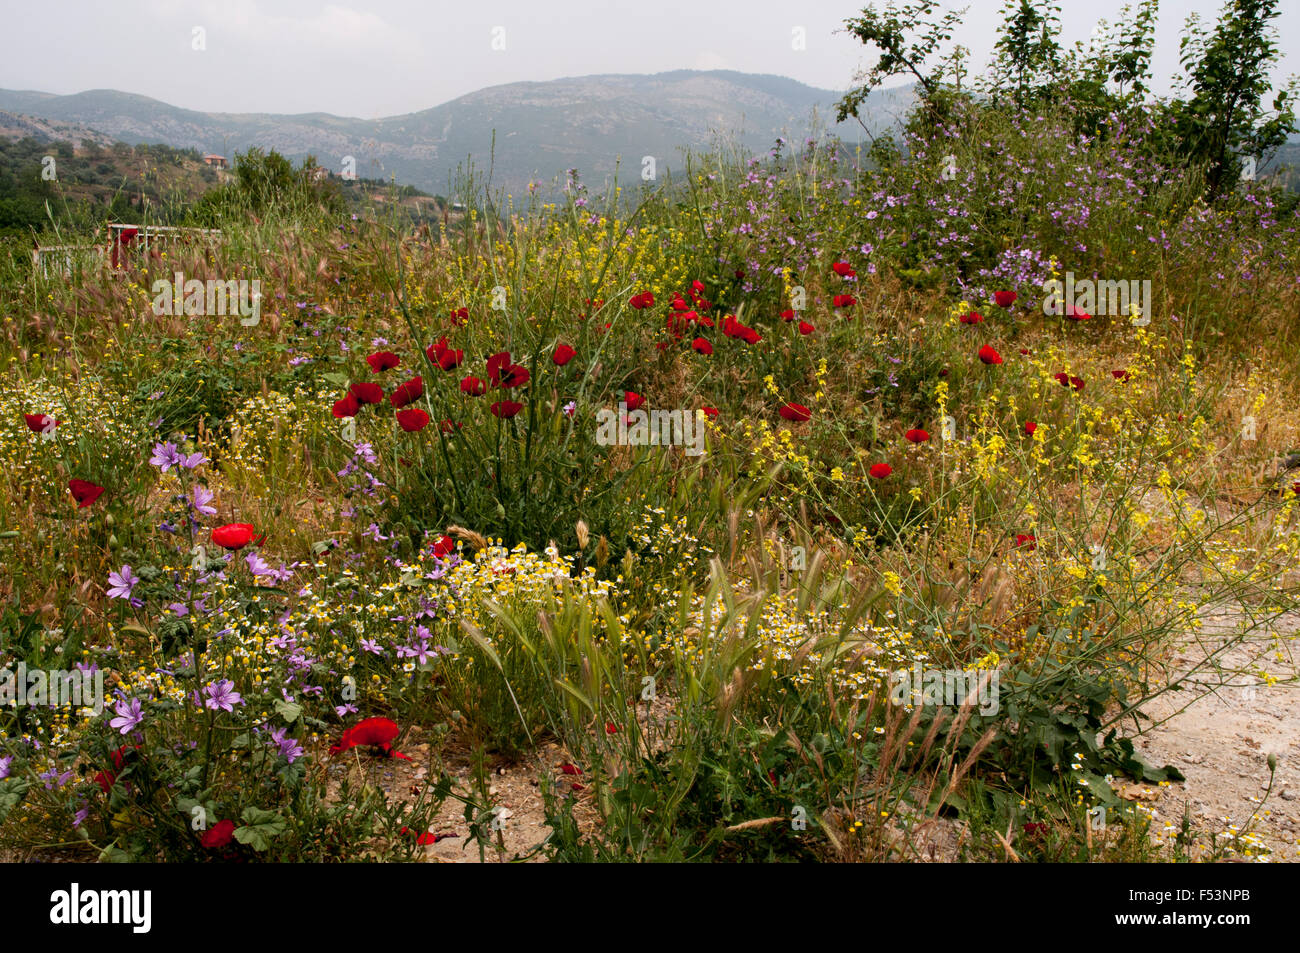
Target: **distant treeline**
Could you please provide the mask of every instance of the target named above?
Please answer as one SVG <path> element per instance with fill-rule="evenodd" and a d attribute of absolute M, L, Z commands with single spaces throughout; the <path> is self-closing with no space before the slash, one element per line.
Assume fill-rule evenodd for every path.
<path fill-rule="evenodd" d="M 137 221 L 147 207 L 155 221 L 176 220 L 186 200 L 218 182 L 215 171 L 202 165 L 198 151 L 154 144 L 134 146 L 119 142 L 107 147 L 87 142 L 76 152 L 68 142 L 43 142 L 30 137 L 19 140 L 0 140 L 0 237 L 28 236 L 47 232 L 55 221 L 60 229 L 88 231 L 109 220 Z"/>
<path fill-rule="evenodd" d="M 0 140 L 0 239 L 25 240 L 57 233 L 87 235 L 109 221 L 209 226 L 230 212 L 263 214 L 273 206 L 280 209 L 312 205 L 340 214 L 360 207 L 371 192 L 391 194 L 397 199 L 432 198 L 440 215 L 447 201 L 414 188 L 365 178 L 349 182 L 324 174 L 310 155 L 297 165 L 275 151 L 250 150 L 234 157 L 233 167 L 226 177 L 204 164 L 199 151 L 156 144 L 130 145 L 119 141 L 108 147 L 86 142 L 76 151 L 70 143 L 41 141 L 30 137 L 17 140 Z M 412 213 L 417 222 L 431 216 Z"/>

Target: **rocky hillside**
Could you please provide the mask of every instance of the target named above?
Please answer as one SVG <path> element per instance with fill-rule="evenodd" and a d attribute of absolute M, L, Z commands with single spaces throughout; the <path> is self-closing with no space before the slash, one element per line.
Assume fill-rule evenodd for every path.
<path fill-rule="evenodd" d="M 489 87 L 427 110 L 372 121 L 318 113 L 294 115 L 207 113 L 178 108 L 147 97 L 111 90 L 96 90 L 63 96 L 37 92 L 0 90 L 0 110 L 47 120 L 79 124 L 128 143 L 152 142 L 229 156 L 255 145 L 296 159 L 310 154 L 338 173 L 346 156 L 354 157 L 357 175 L 395 180 L 444 195 L 457 168 L 469 155 L 484 174 L 492 163 L 493 184 L 519 190 L 531 180 L 546 182 L 574 167 L 597 184 L 613 173 L 621 157 L 620 177 L 640 178 L 642 156 L 655 155 L 658 174 L 681 168 L 683 147 L 707 147 L 718 133 L 754 151 L 767 149 L 778 136 L 801 139 L 819 126 L 831 125 L 838 92 L 813 88 L 783 77 L 732 72 L 682 70 L 651 75 L 602 75 Z M 910 88 L 879 93 L 864 112 L 871 131 L 891 125 L 912 101 Z M 850 142 L 864 137 L 858 123 L 845 123 L 833 130 Z"/>

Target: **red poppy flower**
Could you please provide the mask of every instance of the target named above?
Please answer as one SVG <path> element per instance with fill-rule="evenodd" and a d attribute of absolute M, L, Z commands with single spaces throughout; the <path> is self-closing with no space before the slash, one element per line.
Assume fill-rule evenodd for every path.
<path fill-rule="evenodd" d="M 570 763 L 565 763 L 560 766 L 560 769 L 564 774 L 572 776 L 580 775 L 583 773 L 581 769 Z"/>
<path fill-rule="evenodd" d="M 654 298 L 652 293 L 647 291 L 633 296 L 629 302 L 632 308 L 639 310 L 654 306 Z"/>
<path fill-rule="evenodd" d="M 366 357 L 366 361 L 374 372 L 378 373 L 396 367 L 400 364 L 400 358 L 394 353 L 387 351 L 378 351 Z"/>
<path fill-rule="evenodd" d="M 68 483 L 69 490 L 78 504 L 78 508 L 85 508 L 94 503 L 104 491 L 104 488 L 90 482 L 73 478 Z"/>
<path fill-rule="evenodd" d="M 989 345 L 985 345 L 979 350 L 978 355 L 979 360 L 987 365 L 998 365 L 1002 364 L 1002 359 L 999 353 Z"/>
<path fill-rule="evenodd" d="M 856 272 L 847 262 L 841 261 L 837 261 L 832 266 L 832 270 L 841 277 L 846 278 L 856 276 Z"/>
<path fill-rule="evenodd" d="M 624 401 L 628 411 L 634 411 L 642 407 L 645 402 L 645 398 L 641 395 L 631 391 L 625 391 L 625 396 Z"/>
<path fill-rule="evenodd" d="M 779 313 L 783 320 L 788 322 L 794 320 L 796 316 L 796 312 L 792 309 L 786 309 Z"/>
<path fill-rule="evenodd" d="M 904 436 L 910 442 L 917 444 L 929 441 L 930 437 L 929 433 L 922 429 L 911 429 L 906 432 Z"/>
<path fill-rule="evenodd" d="M 713 407 L 703 407 L 702 409 L 706 416 L 711 420 L 715 420 L 719 413 L 718 409 Z"/>
<path fill-rule="evenodd" d="M 119 773 L 126 767 L 127 759 L 132 756 L 133 752 L 140 749 L 141 745 L 129 746 L 123 745 L 109 755 L 112 763 L 112 768 L 98 772 L 93 778 L 105 794 L 109 793 Z"/>
<path fill-rule="evenodd" d="M 1024 434 L 1032 436 L 1037 428 L 1036 422 L 1032 421 L 1027 421 L 1024 425 Z"/>
<path fill-rule="evenodd" d="M 1015 291 L 1009 291 L 1001 290 L 995 292 L 994 299 L 997 306 L 1004 308 L 1010 308 L 1013 303 L 1017 300 L 1018 296 Z"/>
<path fill-rule="evenodd" d="M 464 393 L 470 396 L 480 396 L 485 393 L 487 386 L 486 382 L 474 376 L 466 376 L 460 383 L 460 390 Z"/>
<path fill-rule="evenodd" d="M 713 354 L 713 348 L 710 342 L 706 339 L 702 337 L 696 337 L 692 343 L 692 349 L 698 353 L 707 356 Z"/>
<path fill-rule="evenodd" d="M 489 357 L 487 364 L 488 372 L 493 385 L 508 388 L 520 387 L 529 380 L 530 374 L 527 368 L 511 362 L 509 352 L 500 352 Z"/>
<path fill-rule="evenodd" d="M 461 307 L 451 313 L 450 317 L 451 323 L 455 326 L 465 325 L 468 322 L 469 312 L 467 307 Z"/>
<path fill-rule="evenodd" d="M 25 414 L 24 418 L 27 425 L 31 431 L 39 433 L 44 432 L 47 427 L 58 426 L 61 422 L 55 420 L 48 415 L 42 414 Z"/>
<path fill-rule="evenodd" d="M 690 309 L 690 305 L 680 295 L 675 296 L 670 306 L 675 311 L 687 311 Z"/>
<path fill-rule="evenodd" d="M 426 354 L 430 361 L 436 364 L 444 371 L 451 371 L 463 363 L 464 353 L 462 349 L 453 349 L 448 346 L 446 337 L 442 336 L 437 342 L 426 349 Z"/>
<path fill-rule="evenodd" d="M 981 323 L 985 320 L 978 312 L 972 311 L 959 317 L 960 323 L 967 324 L 976 324 Z"/>
<path fill-rule="evenodd" d="M 1024 548 L 1030 551 L 1036 550 L 1036 537 L 1032 534 L 1016 534 L 1016 544 L 1018 548 Z"/>
<path fill-rule="evenodd" d="M 692 294 L 702 294 L 705 290 L 705 285 L 698 279 L 692 280 L 691 291 Z"/>
<path fill-rule="evenodd" d="M 836 309 L 852 307 L 856 305 L 857 301 L 853 295 L 835 295 L 833 299 L 833 307 Z"/>
<path fill-rule="evenodd" d="M 224 847 L 230 844 L 234 839 L 235 824 L 231 819 L 224 819 L 205 832 L 201 839 L 201 843 L 204 848 L 213 849 Z"/>
<path fill-rule="evenodd" d="M 242 523 L 234 523 L 215 528 L 211 531 L 212 541 L 223 548 L 237 551 L 255 540 L 255 531 L 252 524 Z"/>
<path fill-rule="evenodd" d="M 500 419 L 508 419 L 512 418 L 522 410 L 524 405 L 518 402 L 506 400 L 493 403 L 490 409 L 492 414 Z"/>
<path fill-rule="evenodd" d="M 447 535 L 442 535 L 435 543 L 432 550 L 433 554 L 436 558 L 444 558 L 455 550 L 455 544 L 453 539 Z"/>
<path fill-rule="evenodd" d="M 359 382 L 351 385 L 349 392 L 359 403 L 378 404 L 383 400 L 383 391 L 379 384 L 368 382 Z"/>
<path fill-rule="evenodd" d="M 739 338 L 751 344 L 757 344 L 761 339 L 761 335 L 752 328 L 744 325 L 737 320 L 734 315 L 728 315 L 723 319 L 722 330 L 725 336 Z"/>
<path fill-rule="evenodd" d="M 800 321 L 798 325 L 799 334 L 806 336 L 812 334 L 815 330 L 814 326 L 808 322 L 804 321 Z"/>
<path fill-rule="evenodd" d="M 1127 370 L 1112 370 L 1112 375 L 1118 382 L 1126 382 L 1130 380 L 1131 376 Z"/>
<path fill-rule="evenodd" d="M 487 359 L 486 364 L 488 375 L 494 385 L 498 382 L 501 372 L 511 364 L 511 358 L 508 350 L 490 355 Z"/>
<path fill-rule="evenodd" d="M 458 422 L 454 422 L 449 419 L 440 420 L 440 429 L 443 434 L 451 434 L 455 431 L 463 429 L 463 424 Z"/>
<path fill-rule="evenodd" d="M 1039 836 L 1045 834 L 1047 830 L 1047 824 L 1040 822 L 1028 822 L 1023 825 L 1024 832 L 1032 836 Z"/>
<path fill-rule="evenodd" d="M 1300 481 L 1297 481 L 1292 488 L 1294 492 L 1297 496 L 1300 496 Z"/>
<path fill-rule="evenodd" d="M 553 363 L 557 366 L 565 366 L 576 354 L 576 350 L 572 347 L 566 344 L 558 344 L 553 352 L 552 359 Z"/>
<path fill-rule="evenodd" d="M 872 465 L 869 470 L 869 475 L 874 478 L 878 479 L 882 479 L 892 474 L 892 467 L 886 463 L 878 463 Z"/>
<path fill-rule="evenodd" d="M 390 403 L 394 409 L 399 409 L 418 400 L 424 394 L 422 377 L 417 376 L 397 387 L 389 397 Z"/>
<path fill-rule="evenodd" d="M 607 722 L 605 726 L 605 730 L 607 734 L 613 735 L 618 733 L 618 729 L 616 725 L 612 722 Z"/>
<path fill-rule="evenodd" d="M 400 732 L 396 723 L 387 718 L 373 717 L 364 720 L 346 730 L 340 742 L 330 747 L 330 754 L 334 755 L 358 746 L 366 746 L 379 747 L 388 757 L 405 758 L 409 761 L 409 757 L 393 749 L 392 742 Z"/>
<path fill-rule="evenodd" d="M 402 430 L 406 432 L 418 432 L 429 424 L 430 418 L 427 412 L 419 408 L 409 408 L 397 411 L 396 416 L 397 421 Z"/>
<path fill-rule="evenodd" d="M 1071 376 L 1064 372 L 1059 372 L 1053 376 L 1063 387 L 1073 387 L 1074 390 L 1079 391 L 1084 389 L 1085 383 L 1082 379 L 1076 376 Z"/>
<path fill-rule="evenodd" d="M 353 417 L 359 412 L 360 402 L 350 393 L 343 398 L 337 401 L 333 404 L 332 413 L 334 417 L 339 418 Z"/>
<path fill-rule="evenodd" d="M 1065 311 L 1065 316 L 1071 320 L 1091 320 L 1091 315 L 1071 304 L 1066 306 Z"/>
<path fill-rule="evenodd" d="M 810 409 L 803 405 L 791 402 L 783 405 L 779 410 L 779 415 L 784 419 L 794 422 L 805 422 L 810 420 L 811 414 Z"/>

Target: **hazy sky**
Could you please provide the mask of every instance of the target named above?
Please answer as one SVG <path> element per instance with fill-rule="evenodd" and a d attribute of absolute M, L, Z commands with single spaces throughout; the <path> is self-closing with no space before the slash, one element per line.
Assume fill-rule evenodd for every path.
<path fill-rule="evenodd" d="M 451 3 L 433 0 L 0 0 L 6 36 L 0 42 L 0 87 L 64 93 L 107 87 L 147 95 L 178 106 L 208 111 L 289 113 L 320 111 L 366 119 L 421 110 L 489 85 L 611 72 L 648 73 L 685 68 L 721 68 L 788 76 L 813 86 L 837 90 L 848 88 L 856 71 L 869 64 L 864 46 L 838 29 L 865 4 L 851 0 L 479 0 Z M 1165 0 L 1161 4 L 1154 68 L 1157 92 L 1168 92 L 1168 77 L 1178 69 L 1178 39 L 1184 19 L 1190 11 L 1212 20 L 1222 0 Z M 971 0 L 959 41 L 971 48 L 976 64 L 987 66 L 1002 0 Z M 1065 40 L 1087 40 L 1099 16 L 1114 22 L 1124 0 L 1060 0 Z M 1284 0 L 1277 24 L 1284 57 L 1277 74 L 1300 73 L 1300 1 Z M 794 29 L 805 30 L 806 49 L 793 50 Z M 205 49 L 196 49 L 195 28 L 202 28 Z"/>

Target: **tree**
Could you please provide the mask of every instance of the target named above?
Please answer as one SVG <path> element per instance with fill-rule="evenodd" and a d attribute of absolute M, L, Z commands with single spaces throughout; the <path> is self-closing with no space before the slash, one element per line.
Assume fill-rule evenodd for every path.
<path fill-rule="evenodd" d="M 1119 24 L 1102 45 L 1102 58 L 1107 78 L 1117 84 L 1120 97 L 1131 96 L 1139 100 L 1146 94 L 1151 77 L 1150 63 L 1154 45 L 1158 0 L 1141 0 L 1135 14 L 1127 3 L 1121 10 Z"/>
<path fill-rule="evenodd" d="M 994 50 L 995 57 L 992 85 L 994 94 L 1009 89 L 1013 101 L 1019 105 L 1043 97 L 1046 89 L 1061 76 L 1064 56 L 1058 39 L 1060 32 L 1060 7 L 1048 0 L 1006 0 L 1003 9 L 1003 22 Z"/>
<path fill-rule="evenodd" d="M 900 6 L 889 0 L 879 12 L 872 3 L 859 16 L 845 21 L 847 30 L 863 43 L 876 47 L 881 56 L 873 68 L 856 78 L 862 84 L 850 91 L 837 105 L 837 123 L 851 116 L 862 123 L 857 111 L 871 93 L 887 79 L 897 76 L 912 76 L 922 88 L 922 98 L 931 104 L 939 92 L 944 70 L 943 63 L 927 69 L 926 62 L 952 35 L 966 10 L 950 11 L 935 19 L 937 0 L 920 0 Z"/>
<path fill-rule="evenodd" d="M 1169 109 L 1179 150 L 1189 160 L 1205 163 L 1208 191 L 1212 197 L 1222 193 L 1241 177 L 1243 158 L 1250 158 L 1262 165 L 1296 129 L 1293 103 L 1296 81 L 1294 77 L 1274 96 L 1271 114 L 1262 104 L 1272 86 L 1267 73 L 1277 57 L 1276 30 L 1269 23 L 1278 16 L 1277 0 L 1226 0 L 1213 32 L 1207 33 L 1194 13 L 1188 18 L 1180 48 L 1182 64 L 1186 73 L 1180 89 L 1191 97 L 1173 100 Z"/>

